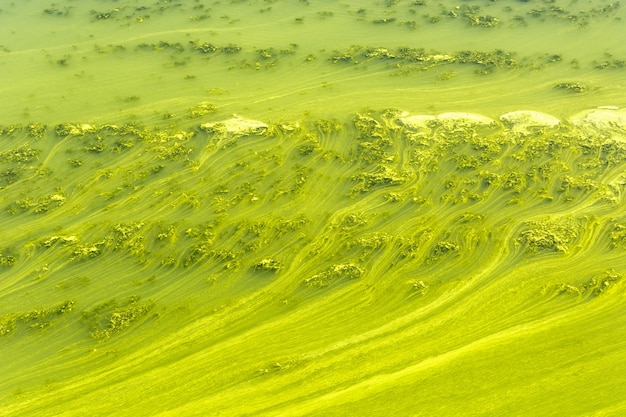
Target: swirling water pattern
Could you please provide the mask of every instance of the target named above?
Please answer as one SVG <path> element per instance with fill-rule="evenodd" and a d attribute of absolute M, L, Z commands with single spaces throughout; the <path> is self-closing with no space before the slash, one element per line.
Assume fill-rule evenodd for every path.
<path fill-rule="evenodd" d="M 615 38 L 623 12 L 618 3 L 590 2 L 571 8 L 556 2 L 479 2 L 391 1 L 362 3 L 256 1 L 223 3 L 158 1 L 66 2 L 3 5 L 4 39 L 0 143 L 1 184 L 0 305 L 0 416 L 102 415 L 163 416 L 523 415 L 618 416 L 626 413 L 624 274 L 626 270 L 626 123 L 622 42 Z"/>

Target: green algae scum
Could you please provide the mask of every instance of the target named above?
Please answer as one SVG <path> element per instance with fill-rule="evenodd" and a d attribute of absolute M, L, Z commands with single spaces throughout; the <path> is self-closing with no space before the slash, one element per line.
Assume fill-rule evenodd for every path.
<path fill-rule="evenodd" d="M 617 416 L 626 416 L 626 112 L 626 6 L 611 0 L 338 0 L 30 0 L 0 3 L 0 407 L 0 416 Z"/>

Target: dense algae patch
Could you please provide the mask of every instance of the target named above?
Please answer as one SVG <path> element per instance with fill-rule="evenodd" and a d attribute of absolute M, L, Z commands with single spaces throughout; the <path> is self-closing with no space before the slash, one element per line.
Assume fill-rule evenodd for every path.
<path fill-rule="evenodd" d="M 513 346 L 520 342 L 511 329 L 528 320 L 540 323 L 521 332 L 529 337 L 564 311 L 573 316 L 606 308 L 618 312 L 623 286 L 623 173 L 626 151 L 622 112 L 613 110 L 592 111 L 558 123 L 550 116 L 531 112 L 508 113 L 499 119 L 464 113 L 413 115 L 395 110 L 357 114 L 343 122 L 320 119 L 267 123 L 238 116 L 171 130 L 137 125 L 63 124 L 39 131 L 39 138 L 25 146 L 15 139 L 29 140 L 30 129 L 3 128 L 2 164 L 24 170 L 23 179 L 3 185 L 3 222 L 13 238 L 2 250 L 3 304 L 0 326 L 4 354 L 16 359 L 19 350 L 47 341 L 53 346 L 74 343 L 71 363 L 87 364 L 92 350 L 105 351 L 128 365 L 122 373 L 132 380 L 142 380 L 141 371 L 163 362 L 163 381 L 173 393 L 166 400 L 179 404 L 179 388 L 171 385 L 168 368 L 185 365 L 185 380 L 202 371 L 221 381 L 208 391 L 190 389 L 187 402 L 224 407 L 220 384 L 230 381 L 229 395 L 242 396 L 239 386 L 254 375 L 253 389 L 270 389 L 257 372 L 279 384 L 304 383 L 303 389 L 312 385 L 306 364 L 322 354 L 322 375 L 329 377 L 340 359 L 353 365 L 338 377 L 348 398 L 368 402 L 349 388 L 381 375 L 414 375 L 419 382 L 421 354 L 447 359 L 458 348 L 470 355 L 478 341 L 500 336 Z M 438 317 L 463 323 L 451 340 L 429 327 L 427 316 L 442 304 L 449 310 Z M 160 346 L 172 346 L 190 356 L 214 355 L 216 361 L 194 360 L 195 372 L 184 359 L 168 365 Z M 377 332 L 388 333 L 390 340 L 421 341 L 416 351 L 375 343 Z M 328 355 L 320 337 L 344 340 L 337 354 Z M 271 349 L 245 341 L 254 334 L 275 338 Z M 362 350 L 379 359 L 362 368 L 356 359 Z M 303 402 L 304 391 L 289 390 L 290 407 Z M 141 407 L 164 392 L 154 387 L 136 406 Z M 598 112 L 612 119 L 613 134 L 607 135 Z M 382 380 L 371 385 L 376 393 L 390 392 Z M 334 311 L 328 326 L 314 318 Z M 96 393 L 84 388 L 76 406 Z M 332 383 L 321 378 L 316 389 L 329 390 Z M 301 347 L 290 344 L 296 326 Z M 4 383 L 3 391 L 28 383 Z M 96 372 L 109 367 L 104 362 L 91 368 Z M 568 272 L 568 278 L 554 271 L 555 265 Z M 67 164 L 68 154 L 82 164 Z M 550 360 L 552 354 L 542 354 L 537 360 Z M 54 410 L 63 408 L 41 399 Z M 16 303 L 27 292 L 29 301 Z M 55 304 L 36 300 L 59 299 Z M 58 394 L 71 401 L 60 387 Z M 42 379 L 53 375 L 42 370 Z"/>
<path fill-rule="evenodd" d="M 505 2 L 470 0 L 462 2 L 397 0 L 360 2 L 197 1 L 15 2 L 0 10 L 3 98 L 0 108 L 0 306 L 0 416 L 97 415 L 321 415 L 624 415 L 624 284 L 626 228 L 623 206 L 625 175 L 624 86 L 623 5 L 607 0 L 571 3 L 559 0 Z M 604 106 L 572 116 L 577 110 Z"/>

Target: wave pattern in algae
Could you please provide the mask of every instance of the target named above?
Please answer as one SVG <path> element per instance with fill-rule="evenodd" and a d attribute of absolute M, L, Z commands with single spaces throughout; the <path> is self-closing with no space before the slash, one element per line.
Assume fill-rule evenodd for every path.
<path fill-rule="evenodd" d="M 624 206 L 626 135 L 623 112 L 605 109 L 588 112 L 563 121 L 535 112 L 508 113 L 498 121 L 472 114 L 412 115 L 393 110 L 356 114 L 345 120 L 304 119 L 297 122 L 269 123 L 236 117 L 177 130 L 135 125 L 70 124 L 2 126 L 2 245 L 0 249 L 0 344 L 5 378 L 0 383 L 3 416 L 98 415 L 602 415 L 620 415 L 626 410 L 621 388 L 624 383 L 624 288 L 626 225 Z"/>

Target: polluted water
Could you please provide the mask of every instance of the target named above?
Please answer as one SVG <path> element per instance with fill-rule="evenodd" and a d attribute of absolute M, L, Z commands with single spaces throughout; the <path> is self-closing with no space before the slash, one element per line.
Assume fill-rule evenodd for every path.
<path fill-rule="evenodd" d="M 0 417 L 84 416 L 626 416 L 626 132 L 626 5 L 606 0 L 25 0 L 0 3 Z"/>

